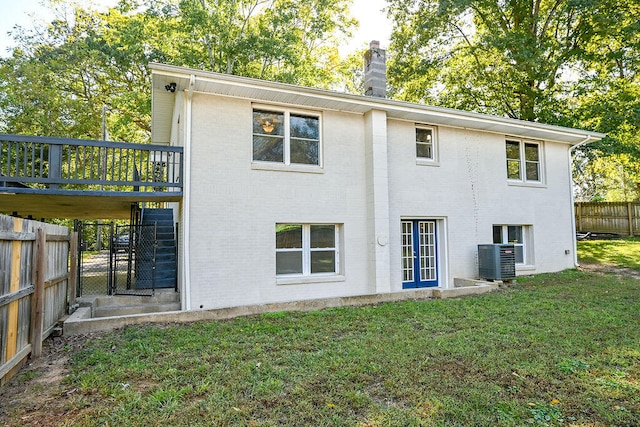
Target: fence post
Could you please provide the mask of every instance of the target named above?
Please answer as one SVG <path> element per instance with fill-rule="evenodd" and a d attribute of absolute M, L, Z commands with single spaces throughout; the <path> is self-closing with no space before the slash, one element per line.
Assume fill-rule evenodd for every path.
<path fill-rule="evenodd" d="M 578 218 L 577 224 L 578 222 L 578 229 L 575 231 L 583 231 L 582 226 L 582 203 L 578 201 L 576 210 Z"/>
<path fill-rule="evenodd" d="M 70 272 L 67 293 L 67 299 L 68 307 L 67 311 L 70 315 L 70 310 L 75 304 L 77 293 L 77 289 L 78 281 L 77 283 L 78 265 L 77 259 L 78 255 L 78 231 L 73 231 L 71 236 L 70 247 Z"/>
<path fill-rule="evenodd" d="M 46 265 L 46 234 L 44 229 L 38 228 L 36 236 L 35 259 L 35 289 L 33 294 L 31 311 L 32 315 L 31 320 L 32 340 L 31 338 L 32 352 L 32 358 L 40 357 L 42 353 L 42 344 L 43 314 L 45 285 Z"/>
<path fill-rule="evenodd" d="M 633 207 L 631 202 L 628 202 L 627 205 L 628 222 L 629 226 L 629 233 L 630 237 L 634 237 L 633 218 Z"/>

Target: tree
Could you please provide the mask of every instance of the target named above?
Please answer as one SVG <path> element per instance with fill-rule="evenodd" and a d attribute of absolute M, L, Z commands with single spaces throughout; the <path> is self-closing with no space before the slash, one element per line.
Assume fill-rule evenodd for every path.
<path fill-rule="evenodd" d="M 57 16 L 46 29 L 38 29 L 31 33 L 24 30 L 19 33 L 20 46 L 14 50 L 11 57 L 0 62 L 0 75 L 3 86 L 0 98 L 0 109 L 3 114 L 2 132 L 95 139 L 100 139 L 103 105 L 108 107 L 108 125 L 110 132 L 116 139 L 137 142 L 148 141 L 150 108 L 148 90 L 149 74 L 145 63 L 139 63 L 140 55 L 135 56 L 136 42 L 126 46 L 109 36 L 115 28 L 122 40 L 136 23 L 136 19 L 119 20 L 118 15 L 99 14 L 79 8 L 68 8 L 63 5 L 56 12 Z"/>
<path fill-rule="evenodd" d="M 412 100 L 434 100 L 438 103 L 454 107 L 508 116 L 525 120 L 536 120 L 554 115 L 555 99 L 563 88 L 559 79 L 561 72 L 580 59 L 585 45 L 591 41 L 599 28 L 593 26 L 594 4 L 601 0 L 514 0 L 508 1 L 486 0 L 450 0 L 446 1 L 426 0 L 389 0 L 390 13 L 395 23 L 392 35 L 392 48 L 395 54 L 390 64 L 391 78 L 397 96 Z M 414 76 L 419 80 L 422 84 L 413 84 Z"/>
<path fill-rule="evenodd" d="M 213 71 L 318 87 L 329 87 L 341 78 L 334 71 L 339 64 L 338 46 L 350 33 L 356 21 L 348 15 L 350 1 L 340 0 L 222 0 L 181 0 L 175 9 L 165 9 L 165 15 L 176 15 L 179 27 L 174 30 L 177 52 L 174 62 L 189 66 Z"/>
<path fill-rule="evenodd" d="M 106 13 L 99 13 L 68 2 L 51 0 L 58 16 L 49 26 L 30 32 L 25 29 L 17 31 L 18 46 L 11 57 L 0 61 L 0 106 L 1 132 L 100 139 L 102 107 L 107 106 L 109 132 L 114 139 L 136 142 L 148 141 L 150 132 L 150 81 L 149 62 L 159 62 L 318 87 L 333 87 L 343 79 L 337 47 L 356 24 L 349 14 L 350 0 L 124 0 Z"/>
<path fill-rule="evenodd" d="M 594 15 L 594 20 L 604 21 L 596 25 L 606 29 L 597 33 L 590 43 L 585 46 L 585 54 L 578 70 L 580 78 L 574 82 L 571 94 L 571 115 L 575 123 L 607 134 L 607 138 L 598 143 L 588 145 L 581 153 L 588 161 L 585 165 L 585 176 L 578 179 L 592 183 L 582 200 L 597 199 L 612 201 L 640 200 L 640 75 L 638 71 L 640 64 L 640 22 L 637 18 L 640 14 L 640 2 L 636 0 L 617 0 L 610 4 L 604 3 L 605 15 Z"/>

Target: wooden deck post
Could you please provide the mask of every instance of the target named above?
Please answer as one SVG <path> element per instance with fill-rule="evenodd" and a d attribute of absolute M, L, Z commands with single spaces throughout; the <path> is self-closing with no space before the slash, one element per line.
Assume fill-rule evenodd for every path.
<path fill-rule="evenodd" d="M 32 300 L 32 305 L 31 309 L 32 317 L 31 329 L 32 333 L 31 341 L 32 351 L 32 357 L 41 357 L 42 351 L 43 321 L 44 295 L 45 291 L 46 259 L 46 234 L 44 229 L 38 228 L 36 236 L 36 244 L 34 252 L 35 260 L 34 264 L 35 268 L 35 288 Z"/>
<path fill-rule="evenodd" d="M 49 189 L 58 189 L 60 186 L 59 181 L 62 177 L 62 146 L 57 144 L 51 144 L 49 148 L 49 178 L 55 182 L 49 185 Z"/>
<path fill-rule="evenodd" d="M 70 276 L 68 281 L 67 298 L 68 309 L 74 305 L 75 305 L 78 283 L 77 285 L 78 261 L 78 232 L 74 231 L 71 236 L 70 247 Z"/>

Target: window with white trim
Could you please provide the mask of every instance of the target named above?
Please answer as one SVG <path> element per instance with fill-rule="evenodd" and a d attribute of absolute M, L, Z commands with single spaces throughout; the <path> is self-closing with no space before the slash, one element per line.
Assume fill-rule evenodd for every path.
<path fill-rule="evenodd" d="M 294 112 L 286 110 L 274 110 L 263 108 L 254 108 L 253 113 L 253 161 L 279 163 L 287 165 L 293 164 L 314 165 L 320 165 L 320 115 Z"/>
<path fill-rule="evenodd" d="M 417 160 L 428 161 L 432 162 L 436 160 L 436 129 L 430 126 L 416 125 L 415 131 L 416 139 L 416 156 Z"/>
<path fill-rule="evenodd" d="M 339 271 L 339 258 L 338 254 L 339 240 L 339 225 L 331 224 L 276 224 L 275 234 L 276 238 L 276 276 L 283 276 L 295 275 L 300 276 L 325 275 L 336 275 Z"/>
<path fill-rule="evenodd" d="M 507 176 L 509 180 L 515 180 L 525 182 L 542 183 L 541 144 L 537 142 L 514 139 L 506 139 L 506 146 Z"/>
<path fill-rule="evenodd" d="M 533 250 L 530 248 L 531 242 L 531 226 L 521 225 L 493 225 L 493 243 L 500 244 L 513 244 L 515 251 L 515 260 L 516 264 L 533 264 L 532 257 Z"/>

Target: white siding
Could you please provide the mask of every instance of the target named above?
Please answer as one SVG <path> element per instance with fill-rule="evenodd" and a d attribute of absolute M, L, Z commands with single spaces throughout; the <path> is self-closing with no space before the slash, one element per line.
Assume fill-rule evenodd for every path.
<path fill-rule="evenodd" d="M 336 296 L 367 294 L 376 291 L 367 281 L 367 226 L 364 147 L 362 115 L 331 112 L 323 112 L 323 140 L 324 174 L 251 169 L 252 143 L 252 104 L 248 101 L 196 94 L 193 98 L 193 124 L 191 178 L 191 297 L 193 309 L 205 309 Z M 343 224 L 342 265 L 345 280 L 337 282 L 277 285 L 275 273 L 275 223 L 328 223 Z"/>
<path fill-rule="evenodd" d="M 509 185 L 506 178 L 505 135 L 438 126 L 438 163 L 430 166 L 416 164 L 414 122 L 387 120 L 384 111 L 374 111 L 364 115 L 322 110 L 323 174 L 252 169 L 252 105 L 250 100 L 195 94 L 193 100 L 191 155 L 190 235 L 191 309 L 205 309 L 394 291 L 402 289 L 400 238 L 401 218 L 438 219 L 438 235 L 441 287 L 453 287 L 453 278 L 477 278 L 477 244 L 492 242 L 492 224 L 520 224 L 533 226 L 535 269 L 523 271 L 519 274 L 556 271 L 572 267 L 572 242 L 568 144 L 543 142 L 544 186 Z M 323 223 L 342 224 L 341 265 L 345 280 L 285 285 L 275 283 L 275 223 Z"/>
<path fill-rule="evenodd" d="M 440 127 L 438 131 L 439 161 L 437 166 L 416 165 L 414 123 L 392 121 L 389 125 L 389 175 L 391 247 L 391 282 L 397 285 L 401 282 L 400 247 L 400 218 L 433 218 L 446 220 L 445 236 L 439 235 L 439 241 L 445 240 L 448 252 L 448 259 L 441 257 L 441 262 L 448 267 L 448 281 L 440 286 L 450 287 L 454 278 L 475 278 L 477 274 L 477 244 L 492 243 L 492 224 L 532 225 L 535 245 L 535 269 L 522 271 L 518 274 L 555 271 L 572 267 L 573 256 L 564 252 L 572 248 L 570 192 L 566 144 L 544 143 L 544 168 L 546 172 L 545 184 L 538 186 L 509 185 L 506 178 L 505 139 L 503 135 Z"/>

